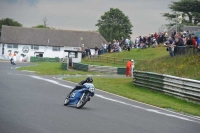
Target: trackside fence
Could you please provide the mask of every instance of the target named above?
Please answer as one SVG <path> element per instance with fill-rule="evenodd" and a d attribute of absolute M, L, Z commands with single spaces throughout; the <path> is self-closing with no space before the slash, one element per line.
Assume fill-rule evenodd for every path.
<path fill-rule="evenodd" d="M 78 63 L 73 63 L 73 68 L 77 70 L 87 71 L 91 71 L 103 73 L 112 74 L 118 74 L 125 75 L 126 73 L 126 68 L 119 67 L 121 68 L 115 67 L 106 66 L 90 65 Z"/>
<path fill-rule="evenodd" d="M 43 57 L 30 57 L 30 62 L 58 62 L 61 60 L 57 57 L 53 58 Z"/>
<path fill-rule="evenodd" d="M 134 71 L 133 73 L 134 77 L 133 82 L 134 85 L 143 87 L 156 90 L 171 95 L 195 102 L 200 103 L 200 81 L 177 77 L 163 74 L 159 74 L 150 72 L 138 71 Z"/>

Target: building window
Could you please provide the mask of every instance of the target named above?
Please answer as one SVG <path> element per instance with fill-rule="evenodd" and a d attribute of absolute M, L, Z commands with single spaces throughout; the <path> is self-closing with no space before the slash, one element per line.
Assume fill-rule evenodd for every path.
<path fill-rule="evenodd" d="M 18 44 L 7 44 L 7 48 L 18 48 Z"/>
<path fill-rule="evenodd" d="M 13 48 L 18 48 L 18 47 L 17 43 L 16 45 L 13 45 Z"/>
<path fill-rule="evenodd" d="M 12 48 L 14 46 L 11 44 L 7 44 L 7 48 Z"/>
<path fill-rule="evenodd" d="M 78 52 L 69 52 L 69 57 L 76 58 L 78 57 Z"/>
<path fill-rule="evenodd" d="M 60 47 L 52 47 L 52 50 L 55 51 L 60 51 Z"/>
<path fill-rule="evenodd" d="M 39 50 L 39 46 L 33 45 L 31 45 L 31 49 L 35 50 Z"/>

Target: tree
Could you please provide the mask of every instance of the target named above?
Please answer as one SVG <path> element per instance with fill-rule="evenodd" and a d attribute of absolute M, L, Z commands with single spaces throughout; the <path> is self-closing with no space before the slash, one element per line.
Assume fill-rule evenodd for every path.
<path fill-rule="evenodd" d="M 185 25 L 196 25 L 200 24 L 200 0 L 181 0 L 177 2 L 172 2 L 172 4 L 169 4 L 169 10 L 170 8 L 172 12 L 176 12 L 171 14 L 169 13 L 164 13 L 163 16 L 166 17 L 167 20 L 170 20 L 170 24 L 167 24 L 168 27 L 170 27 L 176 24 L 175 19 L 177 16 L 178 15 L 182 15 L 183 19 L 182 23 Z"/>
<path fill-rule="evenodd" d="M 130 37 L 131 33 L 132 35 L 132 30 L 131 28 L 133 27 L 130 21 L 128 16 L 125 16 L 125 15 L 122 11 L 117 8 L 110 8 L 110 11 L 103 13 L 105 14 L 101 16 L 100 19 L 96 25 L 97 26 L 100 28 L 98 30 L 102 36 L 108 41 L 113 41 L 115 39 L 121 39 L 122 37 L 127 38 L 125 37 Z"/>
<path fill-rule="evenodd" d="M 34 28 L 50 28 L 43 25 L 38 25 L 33 27 Z"/>
<path fill-rule="evenodd" d="M 46 24 L 47 22 L 46 16 L 43 20 L 44 25 L 38 25 L 32 28 L 51 28 L 46 26 L 48 25 Z"/>
<path fill-rule="evenodd" d="M 8 18 L 4 18 L 6 19 L 1 19 L 0 22 L 0 31 L 2 29 L 2 25 L 13 26 L 17 26 L 22 27 L 22 23 L 21 25 L 19 22 L 12 20 L 14 19 Z"/>

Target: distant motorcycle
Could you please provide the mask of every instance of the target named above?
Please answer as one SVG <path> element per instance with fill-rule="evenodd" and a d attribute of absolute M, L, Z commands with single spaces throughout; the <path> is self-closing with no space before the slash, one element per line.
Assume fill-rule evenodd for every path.
<path fill-rule="evenodd" d="M 16 65 L 16 64 L 13 58 L 11 58 L 10 61 L 12 65 Z"/>
<path fill-rule="evenodd" d="M 64 104 L 65 106 L 70 105 L 77 105 L 75 106 L 79 109 L 83 107 L 90 99 L 90 97 L 93 97 L 95 93 L 95 88 L 93 84 L 91 83 L 86 83 L 82 85 L 85 86 L 81 89 L 73 91 L 70 95 L 68 99 L 67 97 L 64 101 Z"/>

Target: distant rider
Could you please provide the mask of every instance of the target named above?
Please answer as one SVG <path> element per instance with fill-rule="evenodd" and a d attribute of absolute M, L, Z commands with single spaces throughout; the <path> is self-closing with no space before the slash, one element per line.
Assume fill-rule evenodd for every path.
<path fill-rule="evenodd" d="M 12 65 L 16 65 L 15 64 L 13 57 L 11 57 L 10 61 Z"/>
<path fill-rule="evenodd" d="M 69 97 L 73 91 L 78 90 L 83 88 L 85 86 L 82 84 L 88 83 L 92 83 L 93 81 L 94 80 L 90 77 L 87 77 L 86 79 L 82 81 L 77 85 L 76 86 L 67 96 L 68 99 Z"/>

